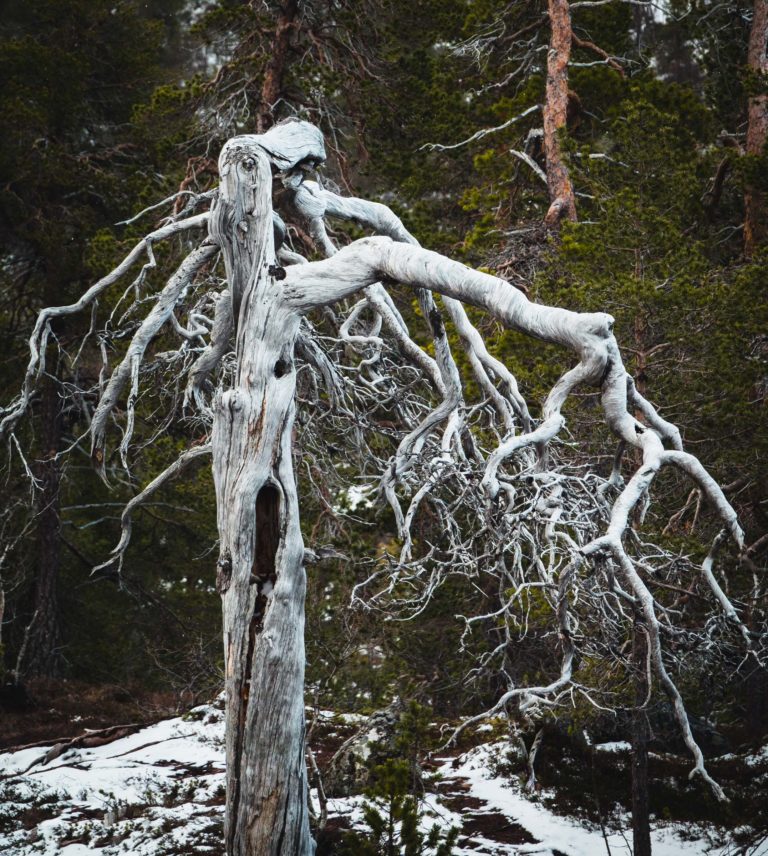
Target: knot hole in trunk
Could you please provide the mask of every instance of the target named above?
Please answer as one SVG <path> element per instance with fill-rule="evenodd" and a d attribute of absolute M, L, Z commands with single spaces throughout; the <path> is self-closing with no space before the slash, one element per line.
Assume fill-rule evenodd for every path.
<path fill-rule="evenodd" d="M 280 513 L 281 495 L 279 490 L 273 483 L 267 483 L 260 490 L 257 496 L 256 503 L 255 549 L 252 574 L 255 579 L 261 586 L 268 582 L 274 584 L 276 577 L 276 557 L 280 540 Z"/>
<path fill-rule="evenodd" d="M 274 373 L 277 378 L 281 378 L 293 370 L 293 343 L 287 344 L 289 345 L 284 346 L 280 355 L 274 366 Z"/>
<path fill-rule="evenodd" d="M 281 357 L 277 361 L 274 368 L 274 373 L 277 378 L 280 378 L 287 374 L 291 369 L 291 362 L 285 358 Z"/>

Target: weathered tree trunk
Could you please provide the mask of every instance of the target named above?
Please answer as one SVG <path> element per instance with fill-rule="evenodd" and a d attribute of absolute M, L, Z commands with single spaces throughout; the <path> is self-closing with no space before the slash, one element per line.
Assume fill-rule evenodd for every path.
<path fill-rule="evenodd" d="M 755 0 L 753 17 L 748 48 L 748 66 L 755 79 L 754 84 L 764 87 L 768 84 L 768 0 Z M 765 192 L 749 181 L 745 193 L 745 210 L 744 241 L 745 253 L 748 257 L 752 255 L 757 247 L 768 239 L 768 206 Z M 757 157 L 766 155 L 766 145 L 768 141 L 768 94 L 763 93 L 751 96 L 748 100 L 748 123 L 746 145 L 746 155 Z"/>
<path fill-rule="evenodd" d="M 547 224 L 556 225 L 563 220 L 576 220 L 575 198 L 568 169 L 563 160 L 560 137 L 566 129 L 568 101 L 568 67 L 572 42 L 572 27 L 568 0 L 549 0 L 548 4 L 551 33 L 547 62 L 547 71 L 545 101 L 543 112 L 545 162 L 550 201 L 550 206 L 545 218 Z"/>
<path fill-rule="evenodd" d="M 16 678 L 53 677 L 58 673 L 60 662 L 61 629 L 58 602 L 58 579 L 60 567 L 60 511 L 59 492 L 61 475 L 59 462 L 56 458 L 60 445 L 62 428 L 61 421 L 61 403 L 55 381 L 46 377 L 43 386 L 41 402 L 42 440 L 41 459 L 37 474 L 42 486 L 38 501 L 38 518 L 36 530 L 37 546 L 37 557 L 32 619 L 26 629 L 16 668 Z"/>
<path fill-rule="evenodd" d="M 647 631 L 642 623 L 636 620 L 633 627 L 633 642 L 632 655 L 635 690 L 635 704 L 632 712 L 631 733 L 631 768 L 633 856 L 651 856 L 648 778 L 648 723 L 645 709 L 649 688 L 647 672 L 648 648 Z"/>
<path fill-rule="evenodd" d="M 293 349 L 300 317 L 284 303 L 275 258 L 272 223 L 270 160 L 263 151 L 236 138 L 225 146 L 220 160 L 221 194 L 211 214 L 211 233 L 224 252 L 236 326 L 237 371 L 235 388 L 223 394 L 216 405 L 213 433 L 213 469 L 217 495 L 220 554 L 217 583 L 223 603 L 227 706 L 226 723 L 227 786 L 225 838 L 229 856 L 303 856 L 314 851 L 307 815 L 307 784 L 304 751 L 304 612 L 305 578 L 297 496 L 291 452 L 295 383 Z"/>
<path fill-rule="evenodd" d="M 314 849 L 308 819 L 304 721 L 304 555 L 291 453 L 296 381 L 293 356 L 301 315 L 363 292 L 397 341 L 433 381 L 442 401 L 425 415 L 417 403 L 412 428 L 386 466 L 396 472 L 390 486 L 401 539 L 410 543 L 414 504 L 404 516 L 394 487 L 409 470 L 407 458 L 428 454 L 425 438 L 446 421 L 433 471 L 416 496 L 435 486 L 442 464 L 461 460 L 473 474 L 484 455 L 462 435 L 459 370 L 448 352 L 434 360 L 418 348 L 381 283 L 388 281 L 441 293 L 479 379 L 486 368 L 503 384 L 524 430 L 510 431 L 487 456 L 479 487 L 483 501 L 465 508 L 481 519 L 502 510 L 501 498 L 515 496 L 502 467 L 527 450 L 543 449 L 565 429 L 562 409 L 575 390 L 584 385 L 598 386 L 606 424 L 624 445 L 643 449 L 643 464 L 620 490 L 604 534 L 587 529 L 585 545 L 566 534 L 568 565 L 562 570 L 557 609 L 563 652 L 560 676 L 544 687 L 510 687 L 489 711 L 465 721 L 462 727 L 500 711 L 514 699 L 525 697 L 526 706 L 560 698 L 571 686 L 576 650 L 570 628 L 567 591 L 587 558 L 596 557 L 595 568 L 610 556 L 647 632 L 648 662 L 670 700 L 684 739 L 695 760 L 694 770 L 721 800 L 725 795 L 705 770 L 703 754 L 693 737 L 680 693 L 666 669 L 655 601 L 624 544 L 632 516 L 662 468 L 673 466 L 692 478 L 724 525 L 701 568 L 716 600 L 750 645 L 750 635 L 711 571 L 717 548 L 728 534 L 742 553 L 745 539 L 733 507 L 697 459 L 683 450 L 680 433 L 645 400 L 626 371 L 613 332 L 614 318 L 602 312 L 581 313 L 534 303 L 507 282 L 419 247 L 387 206 L 339 197 L 304 179 L 304 167 L 323 160 L 326 152 L 317 127 L 295 120 L 277 125 L 261 136 L 238 136 L 226 142 L 219 161 L 220 185 L 210 212 L 171 222 L 142 239 L 112 272 L 91 286 L 75 303 L 41 310 L 29 341 L 30 358 L 19 398 L 1 416 L 0 431 L 5 437 L 27 410 L 40 373 L 53 318 L 70 316 L 92 304 L 138 260 L 158 240 L 209 223 L 210 239 L 191 252 L 158 295 L 154 306 L 135 332 L 123 361 L 114 371 L 90 426 L 96 461 L 104 463 L 102 426 L 116 405 L 128 364 L 139 365 L 152 339 L 173 315 L 175 306 L 199 269 L 220 248 L 229 286 L 218 301 L 211 340 L 190 374 L 191 396 L 225 354 L 234 330 L 236 363 L 233 373 L 227 359 L 218 377 L 223 384 L 234 373 L 233 388 L 216 396 L 211 444 L 220 545 L 217 586 L 222 596 L 227 703 L 226 728 L 227 776 L 225 843 L 230 856 L 311 856 Z M 479 334 L 451 299 L 483 309 L 517 333 L 570 349 L 579 359 L 549 390 L 538 425 L 532 426 L 513 376 L 486 352 Z M 306 217 L 320 221 L 324 214 L 357 220 L 386 234 L 358 240 L 322 261 L 307 262 L 293 252 L 280 253 L 291 268 L 277 267 L 271 196 L 274 167 Z M 129 502 L 122 516 L 122 537 L 113 554 L 119 562 L 129 541 L 131 511 L 204 449 L 191 447 Z M 440 317 L 428 311 L 436 345 L 444 338 Z M 442 519 L 452 532 L 459 525 L 452 514 Z M 329 398 L 337 384 L 330 370 Z M 484 526 L 469 544 L 491 531 Z M 636 407 L 646 425 L 629 414 Z M 486 373 L 487 386 L 502 396 Z M 363 340 L 380 343 L 376 334 Z"/>
<path fill-rule="evenodd" d="M 269 129 L 275 123 L 274 108 L 282 94 L 284 77 L 291 37 L 298 13 L 298 0 L 287 0 L 278 15 L 269 60 L 266 66 L 261 91 L 256 124 L 258 133 L 262 133 Z"/>

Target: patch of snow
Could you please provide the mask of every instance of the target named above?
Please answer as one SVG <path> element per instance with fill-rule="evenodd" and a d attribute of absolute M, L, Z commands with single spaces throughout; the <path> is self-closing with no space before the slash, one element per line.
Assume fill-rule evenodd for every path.
<path fill-rule="evenodd" d="M 0 754 L 0 853 L 17 856 L 156 856 L 214 850 L 221 847 L 224 776 L 223 714 L 217 706 L 204 705 L 184 716 L 161 722 L 104 746 L 71 750 L 45 764 L 46 747 Z M 422 826 L 461 827 L 463 820 L 489 815 L 502 816 L 537 843 L 502 844 L 479 833 L 461 833 L 455 856 L 539 854 L 550 856 L 556 851 L 565 856 L 597 856 L 607 851 L 600 828 L 583 821 L 558 815 L 545 804 L 547 795 L 527 796 L 518 783 L 498 771 L 498 763 L 513 746 L 508 740 L 477 747 L 458 758 L 439 758 L 440 792 L 481 808 L 451 810 L 435 792 L 428 792 L 422 804 Z M 673 825 L 656 820 L 652 829 L 653 856 L 717 856 L 726 852 L 712 846 L 706 827 L 687 828 L 684 841 Z M 328 800 L 329 816 L 345 816 L 354 828 L 363 829 L 363 797 Z M 612 856 L 629 856 L 629 817 L 621 816 L 606 833 Z M 366 717 L 323 710 L 316 715 L 329 723 L 357 724 Z M 23 829 L 18 819 L 33 807 L 42 819 L 31 829 Z M 624 751 L 624 744 L 601 744 L 600 751 Z M 768 761 L 768 746 L 753 757 Z M 456 799 L 448 805 L 462 805 Z"/>
<path fill-rule="evenodd" d="M 131 854 L 154 856 L 175 847 L 175 852 L 195 852 L 186 846 L 205 835 L 205 830 L 215 825 L 217 840 L 221 837 L 221 807 L 207 805 L 221 792 L 224 777 L 223 718 L 220 710 L 204 705 L 186 716 L 163 721 L 101 747 L 73 749 L 47 763 L 42 763 L 49 746 L 0 755 L 0 812 L 7 817 L 33 807 L 42 815 L 55 814 L 28 830 L 9 825 L 10 830 L 0 834 L 0 850 L 18 855 L 73 856 Z"/>
<path fill-rule="evenodd" d="M 609 742 L 595 744 L 595 750 L 608 753 L 622 753 L 631 751 L 631 744 L 626 741 L 615 741 Z"/>
<path fill-rule="evenodd" d="M 339 722 L 343 724 L 354 725 L 360 724 L 368 719 L 367 715 L 351 713 L 342 713 L 326 709 L 320 709 L 316 712 L 320 719 Z M 307 713 L 308 718 L 312 716 L 312 711 L 308 708 Z"/>
<path fill-rule="evenodd" d="M 495 810 L 526 829 L 539 843 L 510 845 L 511 849 L 490 852 L 516 854 L 533 853 L 550 855 L 555 849 L 566 856 L 594 856 L 608 851 L 600 828 L 568 817 L 559 816 L 531 797 L 525 795 L 520 787 L 506 778 L 493 774 L 498 762 L 510 748 L 508 741 L 477 747 L 461 757 L 457 767 L 454 759 L 446 759 L 438 771 L 445 779 L 465 779 L 470 788 L 465 792 L 484 801 L 487 807 L 485 811 Z M 715 854 L 708 839 L 684 840 L 677 836 L 673 827 L 656 823 L 651 832 L 653 856 L 702 856 L 706 853 Z M 625 818 L 622 831 L 607 830 L 607 842 L 613 856 L 628 856 L 631 852 L 631 830 L 629 818 Z M 470 856 L 476 849 L 457 849 L 456 856 Z"/>
<path fill-rule="evenodd" d="M 352 512 L 360 508 L 368 509 L 373 507 L 374 502 L 370 495 L 377 490 L 377 486 L 372 484 L 365 485 L 352 485 L 342 492 L 341 497 L 345 508 Z M 336 507 L 335 510 L 341 510 Z"/>

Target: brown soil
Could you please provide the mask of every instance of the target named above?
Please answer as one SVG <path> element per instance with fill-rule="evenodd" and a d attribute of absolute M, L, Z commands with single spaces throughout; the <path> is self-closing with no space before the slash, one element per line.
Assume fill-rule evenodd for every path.
<path fill-rule="evenodd" d="M 475 836 L 481 836 L 497 843 L 508 844 L 534 844 L 539 842 L 524 827 L 510 820 L 500 812 L 490 812 L 470 815 L 462 819 L 462 835 L 469 836 L 470 840 Z"/>
<path fill-rule="evenodd" d="M 474 811 L 480 809 L 486 804 L 479 797 L 459 795 L 443 798 L 441 803 L 450 810 L 459 813 L 463 813 L 469 811 Z"/>
<path fill-rule="evenodd" d="M 321 772 L 325 771 L 333 757 L 344 742 L 356 731 L 359 726 L 346 724 L 340 721 L 332 720 L 333 721 L 319 720 L 312 730 L 311 746 L 315 754 L 315 760 Z M 307 715 L 310 719 L 312 715 L 308 710 Z"/>
<path fill-rule="evenodd" d="M 189 706 L 189 700 L 184 700 L 169 692 L 150 692 L 133 687 L 111 686 L 93 686 L 77 681 L 40 681 L 29 681 L 25 688 L 25 697 L 22 702 L 4 706 L 0 699 L 0 749 L 41 742 L 53 742 L 82 734 L 86 729 L 93 730 L 119 724 L 137 723 L 146 724 L 175 715 Z"/>

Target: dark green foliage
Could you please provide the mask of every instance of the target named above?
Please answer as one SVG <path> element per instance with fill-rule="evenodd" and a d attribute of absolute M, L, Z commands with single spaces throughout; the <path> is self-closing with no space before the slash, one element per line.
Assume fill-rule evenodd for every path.
<path fill-rule="evenodd" d="M 29 1 L 5 3 L 0 28 L 0 75 L 4 83 L 0 101 L 6 132 L 0 142 L 0 236 L 5 252 L 0 270 L 0 316 L 5 346 L 0 383 L 4 406 L 14 397 L 27 359 L 26 342 L 38 308 L 74 301 L 95 279 L 112 268 L 146 225 L 125 228 L 112 225 L 176 188 L 180 179 L 161 175 L 161 134 L 146 135 L 130 122 L 157 85 L 177 77 L 183 5 L 179 0 L 148 3 L 64 2 Z M 135 490 L 128 484 L 107 492 L 82 453 L 78 452 L 64 460 L 59 498 L 58 614 L 64 642 L 59 652 L 62 673 L 88 680 L 169 684 L 199 692 L 198 683 L 217 684 L 217 604 L 200 559 L 214 538 L 211 479 L 165 493 L 137 519 L 137 552 L 130 559 L 122 583 L 107 575 L 89 576 L 91 569 L 105 559 L 118 537 L 119 508 Z M 17 532 L 35 532 L 35 503 L 29 504 L 29 486 L 16 455 L 9 446 L 10 479 L 5 485 L 4 547 L 14 546 L 0 572 L 0 584 L 6 596 L 3 630 L 7 668 L 13 669 L 33 607 L 32 594 L 40 560 L 35 537 L 11 541 Z M 62 358 L 50 347 L 47 368 L 57 384 L 55 396 L 63 395 L 66 383 L 93 384 L 98 374 L 98 355 L 89 342 L 76 366 L 73 359 L 84 331 L 78 318 L 55 324 L 54 333 L 67 355 Z M 40 446 L 46 431 L 36 406 L 31 421 L 19 427 L 19 440 L 36 472 L 44 466 L 35 460 L 65 448 L 85 431 L 87 401 L 66 408 L 54 450 Z M 155 444 L 137 476 L 148 482 L 182 444 L 183 429 Z M 178 177 L 183 175 L 183 161 L 173 152 Z"/>
<path fill-rule="evenodd" d="M 148 4 L 67 1 L 64 5 L 34 0 L 6 4 L 0 31 L 0 74 L 4 81 L 1 106 L 6 130 L 0 150 L 0 176 L 3 186 L 0 226 L 6 243 L 28 259 L 41 279 L 57 283 L 82 282 L 82 245 L 96 229 L 105 227 L 132 197 L 125 185 L 126 174 L 136 171 L 139 153 L 126 130 L 134 105 L 151 91 L 163 74 L 164 51 L 181 4 L 170 0 L 150 10 Z M 140 168 L 137 178 L 147 180 Z"/>
<path fill-rule="evenodd" d="M 439 824 L 435 823 L 425 832 L 421 831 L 423 810 L 420 801 L 422 785 L 418 769 L 419 760 L 426 747 L 429 731 L 429 709 L 411 700 L 400 720 L 395 747 L 396 756 L 371 768 L 372 783 L 366 791 L 367 800 L 363 803 L 363 817 L 368 830 L 361 833 L 349 833 L 343 840 L 339 853 L 360 856 L 418 856 L 429 853 L 435 856 L 450 856 L 457 841 L 459 830 L 453 826 L 443 833 Z"/>
<path fill-rule="evenodd" d="M 366 856 L 420 856 L 427 853 L 433 853 L 437 856 L 450 856 L 458 836 L 458 828 L 452 827 L 443 835 L 439 824 L 434 824 L 427 833 L 420 832 L 420 812 L 417 797 L 408 792 L 409 766 L 406 761 L 391 759 L 374 769 L 375 783 L 367 794 L 369 800 L 363 806 L 364 821 L 371 831 L 364 833 L 352 833 L 346 837 L 339 852 L 343 854 Z"/>
<path fill-rule="evenodd" d="M 674 0 L 668 21 L 653 21 L 643 10 L 621 2 L 574 11 L 575 34 L 626 60 L 622 77 L 586 47 L 575 48 L 569 83 L 581 105 L 563 140 L 577 192 L 580 221 L 551 236 L 538 229 L 549 198 L 541 180 L 508 150 L 525 150 L 527 134 L 542 123 L 538 113 L 466 147 L 440 152 L 422 148 L 429 143 L 454 144 L 542 102 L 544 90 L 545 3 L 445 0 L 409 3 L 376 4 L 375 22 L 355 3 L 312 3 L 293 44 L 279 116 L 298 114 L 320 122 L 338 151 L 325 173 L 370 198 L 385 198 L 424 244 L 523 282 L 535 299 L 575 309 L 611 311 L 630 371 L 722 484 L 741 484 L 735 498 L 751 544 L 766 531 L 768 353 L 765 251 L 746 263 L 741 256 L 744 186 L 766 180 L 765 156 L 745 158 L 739 152 L 747 97 L 760 83 L 745 73 L 748 2 Z M 181 0 L 153 2 L 6 2 L 0 29 L 1 108 L 6 132 L 0 142 L 0 232 L 5 252 L 0 269 L 0 319 L 6 345 L 0 379 L 4 403 L 14 395 L 25 360 L 25 340 L 39 306 L 71 301 L 118 260 L 153 220 L 116 228 L 115 223 L 177 189 L 189 166 L 199 188 L 216 182 L 210 163 L 224 134 L 250 130 L 278 4 L 213 3 L 188 33 Z M 61 598 L 67 671 L 74 676 L 208 689 L 218 678 L 218 600 L 213 590 L 215 519 L 209 467 L 202 463 L 137 516 L 123 581 L 89 575 L 118 539 L 118 506 L 198 436 L 180 419 L 164 427 L 155 392 L 167 379 L 155 372 L 139 405 L 138 440 L 147 447 L 134 462 L 136 483 L 104 488 L 79 450 L 63 473 Z M 302 513 L 308 547 L 329 546 L 345 556 L 309 567 L 308 676 L 321 704 L 348 709 L 376 709 L 397 690 L 424 693 L 439 714 L 454 716 L 480 710 L 498 697 L 500 677 L 489 673 L 465 682 L 473 656 L 500 643 L 502 628 L 474 635 L 460 651 L 458 613 L 486 612 L 495 595 L 492 581 L 450 581 L 415 622 L 383 622 L 380 614 L 348 611 L 350 592 L 387 548 L 397 549 L 390 512 L 357 508 L 353 519 L 333 510 L 344 504 L 342 486 L 359 473 L 341 448 L 337 473 L 323 474 L 299 442 Z M 493 349 L 513 369 L 534 412 L 570 359 L 554 348 L 539 345 L 472 313 Z M 734 645 L 717 668 L 734 678 L 706 692 L 696 687 L 712 666 L 702 654 L 689 657 L 683 678 L 698 708 L 738 724 L 747 704 L 740 650 Z M 35 558 L 30 538 L 13 547 L 14 574 L 2 567 L 7 598 L 3 642 L 12 668 L 27 619 Z M 509 653 L 515 677 L 545 680 L 558 670 L 557 651 L 543 640 L 549 617 L 532 602 L 536 632 Z M 588 395 L 565 411 L 578 447 L 607 473 L 614 445 L 598 423 L 596 399 Z M 395 760 L 370 798 L 384 829 L 395 814 L 407 825 L 419 810 Z M 680 479 L 663 477 L 647 527 L 659 537 L 689 492 Z M 13 457 L 5 537 L 31 521 L 25 476 Z M 663 536 L 681 551 L 701 558 L 700 530 L 712 525 L 690 509 Z M 248 80 L 246 96 L 230 114 L 200 44 L 232 63 L 219 81 Z M 734 599 L 748 602 L 752 570 L 728 558 Z M 610 675 L 600 663 L 584 663 L 582 677 L 623 688 L 626 674 Z M 82 319 L 55 327 L 64 347 L 75 350 L 88 321 Z M 66 415 L 61 448 L 85 431 L 85 415 L 74 407 Z M 19 430 L 33 461 L 41 456 L 39 419 Z M 408 294 L 397 299 L 420 341 L 427 341 Z M 99 356 L 86 350 L 78 372 L 95 382 Z M 161 258 L 152 289 L 173 269 L 173 253 Z M 719 196 L 714 199 L 713 180 L 724 158 L 729 164 Z M 64 360 L 48 367 L 65 384 L 74 368 Z M 699 618 L 695 599 L 683 608 L 683 622 Z M 315 49 L 338 37 L 324 64 Z M 108 341 L 113 366 L 126 341 Z M 517 74 L 522 44 L 530 46 L 530 59 Z M 750 620 L 762 621 L 764 606 L 756 603 Z M 466 398 L 475 403 L 480 393 L 470 382 Z M 153 349 L 161 352 L 171 340 L 160 335 Z M 103 303 L 115 302 L 122 290 L 115 287 Z M 424 521 L 421 538 L 436 536 Z M 485 35 L 477 50 L 467 41 Z M 464 359 L 454 334 L 457 362 Z"/>

